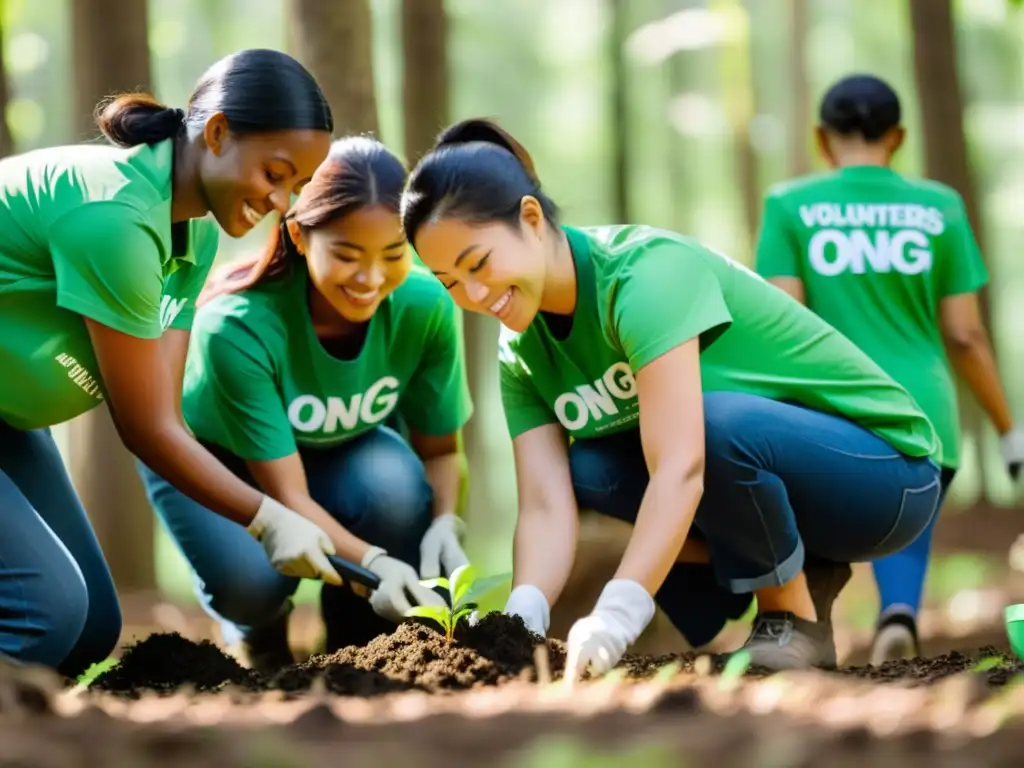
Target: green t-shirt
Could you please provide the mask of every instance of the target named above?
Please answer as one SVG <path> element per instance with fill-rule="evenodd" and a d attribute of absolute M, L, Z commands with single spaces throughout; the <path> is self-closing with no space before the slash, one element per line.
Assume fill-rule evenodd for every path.
<path fill-rule="evenodd" d="M 940 330 L 939 303 L 946 296 L 978 291 L 989 279 L 960 196 L 953 189 L 933 181 L 909 180 L 887 168 L 864 166 L 782 183 L 768 192 L 755 266 L 763 277 L 794 277 L 802 279 L 809 307 L 854 342 L 909 392 L 932 421 L 942 445 L 937 460 L 944 466 L 957 468 L 961 456 L 957 397 Z"/>
<path fill-rule="evenodd" d="M 308 306 L 309 280 L 304 268 L 241 293 L 220 296 L 199 309 L 191 341 L 183 394 L 183 410 L 188 425 L 199 438 L 220 445 L 245 460 L 269 461 L 295 453 L 297 446 L 324 448 L 335 446 L 384 423 L 396 409 L 408 427 L 423 434 L 438 436 L 456 432 L 470 419 L 472 408 L 456 319 L 457 307 L 437 280 L 421 267 L 414 267 L 405 281 L 383 301 L 369 322 L 364 343 L 355 359 L 343 360 L 329 354 L 315 334 Z"/>
<path fill-rule="evenodd" d="M 930 456 L 937 447 L 934 429 L 909 395 L 853 344 L 801 304 L 739 264 L 686 237 L 646 226 L 630 225 L 566 230 L 577 269 L 578 295 L 571 330 L 563 342 L 556 339 L 541 315 L 522 334 L 503 333 L 501 348 L 501 391 L 509 429 L 513 438 L 540 425 L 559 422 L 573 438 L 589 438 L 638 427 L 639 406 L 634 375 L 647 364 L 690 339 L 700 337 L 702 390 L 740 392 L 799 404 L 827 413 L 844 416 L 880 436 L 900 451 L 910 456 Z"/>
<path fill-rule="evenodd" d="M 216 255 L 219 229 L 212 220 L 191 220 L 186 246 L 179 255 L 172 247 L 171 204 L 172 178 L 172 141 L 126 149 L 100 145 L 65 146 L 38 150 L 0 160 L 0 369 L 10 373 L 0 378 L 0 419 L 19 429 L 31 429 L 59 424 L 90 410 L 104 399 L 104 390 L 83 316 L 137 338 L 159 338 L 166 327 L 189 330 L 194 314 L 194 304 Z"/>

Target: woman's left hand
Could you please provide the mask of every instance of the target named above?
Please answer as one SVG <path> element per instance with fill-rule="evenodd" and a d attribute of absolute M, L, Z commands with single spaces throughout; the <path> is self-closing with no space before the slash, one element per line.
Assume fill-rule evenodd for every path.
<path fill-rule="evenodd" d="M 567 636 L 567 657 L 565 677 L 574 680 L 579 679 L 589 668 L 593 674 L 602 675 L 618 664 L 628 647 L 634 643 L 653 618 L 655 611 L 655 601 L 643 586 L 629 579 L 613 579 L 604 588 L 591 614 L 575 622 Z"/>
<path fill-rule="evenodd" d="M 420 577 L 424 579 L 443 577 L 449 577 L 456 568 L 470 563 L 460 544 L 460 538 L 463 528 L 463 521 L 452 512 L 436 517 L 421 541 Z"/>

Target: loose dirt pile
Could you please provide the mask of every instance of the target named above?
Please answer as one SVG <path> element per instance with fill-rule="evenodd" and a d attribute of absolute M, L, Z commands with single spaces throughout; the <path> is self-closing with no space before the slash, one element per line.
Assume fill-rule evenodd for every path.
<path fill-rule="evenodd" d="M 315 655 L 303 664 L 290 666 L 269 677 L 244 668 L 210 642 L 195 643 L 176 634 L 154 634 L 125 650 L 121 662 L 94 680 L 89 688 L 136 698 L 146 692 L 168 693 L 183 687 L 202 692 L 229 686 L 251 691 L 279 690 L 294 693 L 308 690 L 322 680 L 324 689 L 332 694 L 363 697 L 403 691 L 451 692 L 514 682 L 535 682 L 538 678 L 534 650 L 543 643 L 552 680 L 561 677 L 566 655 L 561 641 L 545 641 L 529 632 L 519 618 L 492 612 L 475 626 L 461 625 L 450 643 L 427 622 L 406 622 L 389 635 L 381 635 L 363 647 L 349 647 L 329 655 Z M 1024 671 L 1024 665 L 1002 649 L 991 646 L 968 652 L 954 652 L 933 658 L 891 662 L 879 667 L 864 666 L 844 668 L 832 674 L 879 682 L 924 685 L 974 669 L 991 686 L 1001 686 Z M 627 679 L 646 680 L 663 673 L 666 665 L 675 664 L 679 674 L 714 675 L 722 671 L 729 657 L 725 654 L 711 656 L 691 653 L 669 656 L 627 656 L 619 666 Z M 746 677 L 763 677 L 769 670 L 747 669 Z"/>
<path fill-rule="evenodd" d="M 536 680 L 534 649 L 544 641 L 528 631 L 520 618 L 492 612 L 475 626 L 460 625 L 453 642 L 449 642 L 428 623 L 412 621 L 400 625 L 391 635 L 381 635 L 363 647 L 349 647 L 329 655 L 316 655 L 303 664 L 288 667 L 269 677 L 244 668 L 210 642 L 195 643 L 175 633 L 155 634 L 126 649 L 119 663 L 96 678 L 89 689 L 136 697 L 145 692 L 170 692 L 183 686 L 199 691 L 213 691 L 230 684 L 248 690 L 282 690 L 291 692 L 306 691 L 321 677 L 328 691 L 340 695 L 365 696 L 408 690 L 437 692 L 465 690 L 483 685 L 497 685 L 515 680 L 528 681 Z M 552 672 L 558 674 L 564 666 L 565 653 L 560 641 L 547 641 L 547 656 Z"/>

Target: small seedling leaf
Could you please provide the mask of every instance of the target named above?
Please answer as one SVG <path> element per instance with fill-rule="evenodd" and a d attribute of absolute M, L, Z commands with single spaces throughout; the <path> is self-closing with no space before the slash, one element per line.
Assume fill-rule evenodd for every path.
<path fill-rule="evenodd" d="M 971 671 L 977 673 L 983 673 L 997 668 L 1003 664 L 1003 659 L 996 656 L 990 656 L 980 660 L 972 667 Z"/>
<path fill-rule="evenodd" d="M 455 608 L 458 610 L 470 603 L 474 603 L 479 604 L 486 595 L 509 582 L 512 577 L 512 573 L 504 573 L 477 579 L 460 595 L 455 599 Z"/>
<path fill-rule="evenodd" d="M 435 621 L 445 630 L 449 628 L 451 620 L 451 615 L 447 606 L 425 605 L 420 606 L 413 606 L 410 610 L 405 613 L 405 617 L 415 617 L 426 618 Z"/>
<path fill-rule="evenodd" d="M 452 572 L 450 580 L 451 584 L 450 592 L 453 606 L 457 609 L 462 597 L 477 579 L 478 573 L 472 564 L 467 564 L 457 568 Z"/>
<path fill-rule="evenodd" d="M 462 618 L 473 612 L 473 608 L 469 607 L 464 607 L 453 614 L 452 621 L 453 626 L 457 624 Z"/>
<path fill-rule="evenodd" d="M 730 656 L 722 672 L 720 685 L 727 687 L 736 684 L 749 668 L 751 664 L 751 657 L 749 652 L 745 650 L 740 650 Z"/>
<path fill-rule="evenodd" d="M 440 587 L 450 592 L 450 587 L 449 580 L 443 577 L 429 579 L 420 581 L 421 586 L 427 589 L 435 589 L 436 587 Z"/>

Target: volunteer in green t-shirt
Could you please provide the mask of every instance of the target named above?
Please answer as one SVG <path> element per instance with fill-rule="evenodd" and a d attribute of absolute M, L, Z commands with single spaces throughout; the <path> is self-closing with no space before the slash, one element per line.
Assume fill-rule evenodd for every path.
<path fill-rule="evenodd" d="M 850 563 L 899 550 L 923 531 L 936 509 L 940 484 L 935 431 L 908 394 L 852 343 L 790 297 L 740 265 L 686 237 L 646 226 L 560 227 L 555 206 L 542 190 L 527 153 L 506 133 L 485 120 L 469 120 L 449 128 L 410 176 L 403 202 L 403 227 L 422 258 L 463 308 L 497 317 L 508 331 L 501 348 L 501 390 L 517 468 L 519 513 L 515 537 L 514 587 L 505 609 L 542 634 L 571 569 L 577 530 L 577 505 L 634 523 L 634 531 L 616 575 L 604 588 L 591 614 L 575 623 L 568 634 L 568 676 L 611 668 L 649 623 L 657 603 L 694 644 L 707 642 L 756 595 L 759 613 L 745 646 L 755 663 L 777 668 L 835 665 L 830 606 L 850 575 Z"/>
<path fill-rule="evenodd" d="M 899 98 L 887 83 L 871 75 L 852 75 L 834 83 L 821 101 L 818 146 L 831 171 L 778 184 L 768 192 L 756 259 L 756 271 L 798 299 L 859 346 L 911 394 L 934 425 L 942 447 L 937 459 L 943 470 L 943 494 L 961 462 L 957 394 L 949 363 L 968 385 L 1000 434 L 1000 449 L 1008 470 L 1015 478 L 1024 458 L 1024 430 L 1015 428 L 980 314 L 977 291 L 987 283 L 987 273 L 960 196 L 952 189 L 935 181 L 907 179 L 889 167 L 904 138 Z M 882 600 L 872 654 L 872 663 L 918 655 L 916 616 L 921 601 L 935 518 L 927 530 L 906 549 L 872 563 Z"/>
<path fill-rule="evenodd" d="M 313 172 L 326 155 L 333 126 L 330 110 L 314 78 L 293 59 L 275 51 L 245 50 L 217 62 L 200 79 L 185 110 L 166 107 L 144 94 L 126 94 L 110 101 L 98 112 L 98 125 L 114 147 L 93 144 L 47 148 L 0 160 L 0 370 L 0 616 L 0 655 L 50 666 L 72 676 L 107 657 L 118 641 L 122 622 L 110 573 L 48 428 L 83 414 L 106 400 L 124 444 L 183 490 L 260 538 L 272 560 L 284 570 L 338 580 L 326 557 L 331 542 L 313 523 L 240 481 L 196 442 L 182 423 L 178 404 L 194 303 L 217 252 L 218 224 L 232 237 L 242 236 L 271 209 L 286 209 L 291 195 Z"/>
<path fill-rule="evenodd" d="M 186 422 L 202 442 L 247 481 L 318 523 L 333 541 L 339 554 L 379 575 L 381 584 L 366 602 L 347 589 L 325 585 L 320 597 L 329 650 L 364 642 L 393 629 L 413 603 L 444 604 L 440 595 L 419 585 L 419 579 L 446 576 L 467 561 L 459 542 L 460 524 L 455 512 L 460 480 L 459 432 L 472 414 L 454 302 L 424 267 L 415 265 L 397 213 L 407 170 L 380 142 L 362 137 L 338 140 L 272 237 L 263 257 L 226 267 L 226 274 L 212 281 L 198 311 L 185 377 L 183 407 Z M 251 664 L 266 670 L 290 662 L 286 626 L 298 581 L 275 572 L 260 546 L 239 527 L 212 514 L 146 468 L 142 469 L 148 492 L 160 516 L 193 568 L 202 603 L 221 621 L 228 642 L 241 641 Z M 386 423 L 395 416 L 408 431 L 408 443 Z"/>

